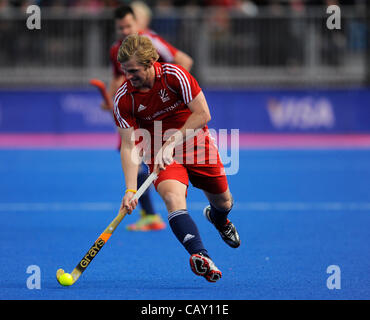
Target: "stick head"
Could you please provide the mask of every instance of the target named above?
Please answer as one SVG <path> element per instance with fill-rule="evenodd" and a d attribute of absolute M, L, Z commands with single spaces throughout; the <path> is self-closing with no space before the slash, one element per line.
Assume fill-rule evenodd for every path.
<path fill-rule="evenodd" d="M 70 286 L 74 283 L 74 279 L 71 274 L 67 273 L 65 273 L 63 269 L 58 269 L 57 272 L 57 280 L 59 283 L 60 284 L 64 286 Z"/>
<path fill-rule="evenodd" d="M 91 79 L 90 82 L 90 84 L 100 89 L 101 90 L 105 90 L 105 86 L 104 82 L 98 79 Z"/>
<path fill-rule="evenodd" d="M 59 280 L 60 276 L 66 272 L 62 269 L 58 269 L 56 273 L 56 277 L 59 282 Z"/>

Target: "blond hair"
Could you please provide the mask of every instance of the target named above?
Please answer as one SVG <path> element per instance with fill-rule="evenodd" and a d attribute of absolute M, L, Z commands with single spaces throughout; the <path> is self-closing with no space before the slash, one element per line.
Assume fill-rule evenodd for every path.
<path fill-rule="evenodd" d="M 145 67 L 149 67 L 153 61 L 157 61 L 159 57 L 156 49 L 153 45 L 151 41 L 148 37 L 139 35 L 137 34 L 133 34 L 128 36 L 122 43 L 119 49 L 117 59 L 120 63 L 124 63 L 130 60 L 134 56 L 136 59 L 137 63 Z"/>

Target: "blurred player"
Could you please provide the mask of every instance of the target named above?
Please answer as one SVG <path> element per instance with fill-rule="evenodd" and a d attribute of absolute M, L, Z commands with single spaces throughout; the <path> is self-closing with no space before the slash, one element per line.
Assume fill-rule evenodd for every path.
<path fill-rule="evenodd" d="M 139 33 L 148 37 L 153 41 L 162 61 L 173 62 L 181 65 L 189 71 L 193 63 L 192 58 L 183 52 L 175 48 L 155 33 L 147 28 L 150 21 L 150 10 L 143 2 L 135 2 L 133 5 L 141 20 L 137 20 L 132 8 L 128 6 L 122 6 L 116 9 L 114 14 L 116 30 L 118 39 L 112 46 L 110 50 L 110 60 L 113 67 L 113 76 L 110 82 L 109 89 L 109 95 L 113 98 L 117 90 L 125 79 L 120 64 L 117 60 L 117 53 L 122 42 L 127 36 L 135 33 Z M 159 214 L 156 214 L 150 195 L 150 189 L 140 199 L 140 204 L 142 208 L 140 212 L 140 218 L 137 222 L 126 227 L 129 231 L 143 231 L 160 230 L 165 228 L 165 224 Z M 138 180 L 139 187 L 147 177 L 147 169 L 145 165 L 142 165 L 139 172 Z M 111 107 L 102 102 L 102 108 L 109 111 Z M 146 28 L 142 30 L 139 28 Z"/>
<path fill-rule="evenodd" d="M 120 64 L 117 60 L 117 56 L 119 48 L 123 40 L 129 35 L 137 33 L 144 35 L 151 39 L 159 55 L 159 61 L 165 62 L 169 62 L 181 65 L 183 67 L 189 72 L 193 64 L 193 59 L 187 54 L 171 45 L 153 31 L 147 28 L 149 21 L 149 7 L 146 12 L 143 9 L 143 4 L 139 5 L 135 5 L 137 12 L 140 12 L 141 22 L 137 20 L 133 9 L 129 6 L 122 6 L 116 9 L 114 14 L 116 30 L 118 39 L 112 46 L 110 50 L 110 58 L 113 68 L 113 77 L 110 83 L 109 90 L 110 95 L 114 97 L 115 93 L 122 83 L 124 76 Z M 146 30 L 140 30 L 139 27 L 146 27 Z M 103 107 L 110 108 L 104 104 Z"/>
<path fill-rule="evenodd" d="M 130 214 L 137 204 L 137 200 L 130 201 L 136 192 L 139 157 L 138 146 L 132 137 L 137 137 L 138 131 L 134 129 L 139 127 L 147 133 L 144 137 L 146 144 L 146 152 L 150 155 L 148 163 L 151 170 L 160 173 L 153 184 L 165 203 L 168 213 L 169 224 L 174 234 L 190 255 L 191 270 L 196 274 L 204 277 L 211 282 L 216 282 L 223 275 L 213 262 L 203 244 L 196 225 L 188 213 L 186 199 L 189 180 L 194 187 L 203 190 L 210 203 L 204 210 L 205 216 L 215 227 L 228 245 L 236 249 L 241 243 L 235 227 L 228 218 L 233 202 L 224 169 L 216 147 L 210 138 L 207 123 L 210 119 L 209 109 L 203 93 L 196 80 L 182 67 L 174 64 L 157 62 L 158 54 L 149 38 L 135 34 L 128 37 L 123 41 L 118 54 L 118 59 L 125 73 L 126 80 L 116 93 L 114 104 L 114 117 L 122 140 L 121 149 L 121 160 L 127 189 L 122 200 L 122 207 L 126 207 Z M 197 139 L 184 139 L 190 131 L 198 130 Z M 174 130 L 167 140 L 164 135 L 170 128 Z M 179 155 L 176 150 L 176 146 L 183 146 Z M 156 149 L 158 138 L 160 142 Z M 203 154 L 199 150 L 206 150 Z M 193 143 L 193 148 L 188 147 Z M 176 153 L 176 161 L 173 160 Z"/>
<path fill-rule="evenodd" d="M 138 30 L 144 31 L 149 29 L 150 24 L 151 22 L 152 14 L 151 10 L 148 6 L 148 5 L 141 1 L 134 1 L 132 2 L 131 2 L 130 6 L 133 10 L 137 23 Z"/>

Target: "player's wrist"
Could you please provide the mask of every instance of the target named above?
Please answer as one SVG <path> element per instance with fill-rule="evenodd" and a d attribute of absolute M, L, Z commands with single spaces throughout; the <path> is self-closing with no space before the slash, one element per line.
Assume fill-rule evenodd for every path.
<path fill-rule="evenodd" d="M 134 194 L 138 191 L 137 190 L 132 188 L 128 188 L 125 190 L 125 194 L 129 193 L 129 192 Z"/>

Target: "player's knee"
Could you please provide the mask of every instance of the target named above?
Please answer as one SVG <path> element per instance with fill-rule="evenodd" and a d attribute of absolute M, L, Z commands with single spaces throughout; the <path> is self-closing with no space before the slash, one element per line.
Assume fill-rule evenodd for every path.
<path fill-rule="evenodd" d="M 222 206 L 222 210 L 225 211 L 230 211 L 232 209 L 233 203 L 232 199 L 231 199 L 224 201 L 224 202 Z"/>
<path fill-rule="evenodd" d="M 225 197 L 219 198 L 217 202 L 213 204 L 218 210 L 223 211 L 229 211 L 232 209 L 233 205 L 233 199 L 231 195 L 229 197 Z"/>
<path fill-rule="evenodd" d="M 185 209 L 186 207 L 186 201 L 182 195 L 178 193 L 170 191 L 163 193 L 162 197 L 169 212 L 170 212 L 181 209 Z"/>

